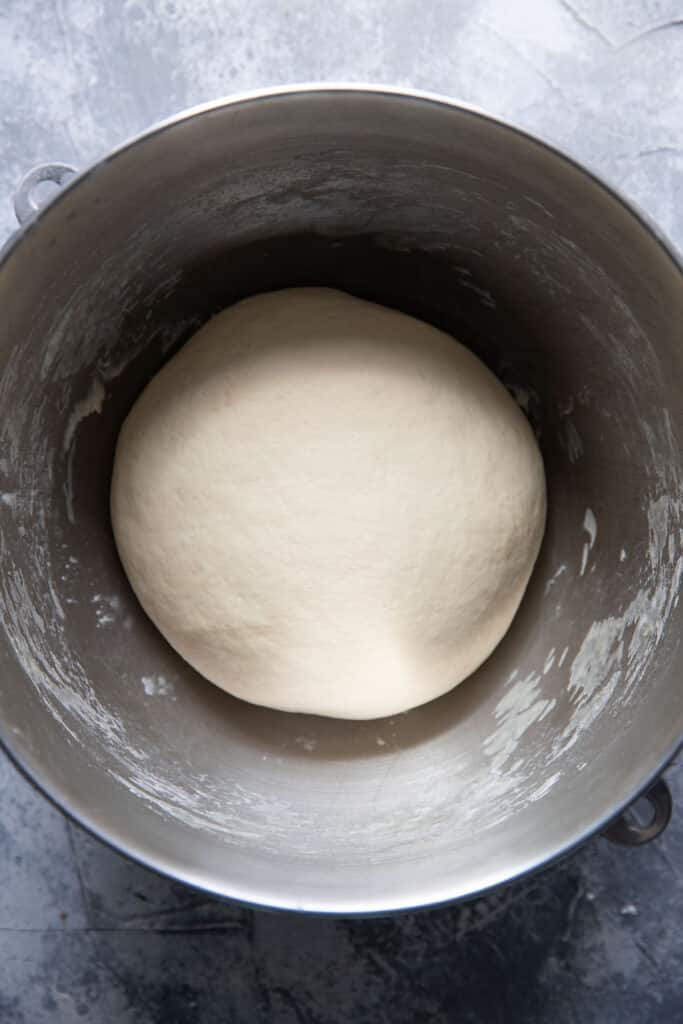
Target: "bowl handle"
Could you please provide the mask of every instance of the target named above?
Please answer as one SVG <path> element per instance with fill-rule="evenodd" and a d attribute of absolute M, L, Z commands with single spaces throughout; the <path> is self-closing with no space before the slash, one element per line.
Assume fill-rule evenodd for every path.
<path fill-rule="evenodd" d="M 643 794 L 620 814 L 601 834 L 613 843 L 626 846 L 640 846 L 658 837 L 668 825 L 671 817 L 673 804 L 670 789 L 664 779 L 660 778 Z M 645 824 L 639 823 L 632 813 L 634 807 L 640 800 L 645 800 L 650 805 L 651 819 Z"/>
<path fill-rule="evenodd" d="M 24 224 L 34 216 L 51 198 L 39 199 L 36 193 L 36 186 L 43 182 L 50 182 L 56 185 L 59 189 L 78 173 L 73 166 L 63 163 L 46 163 L 37 166 L 27 172 L 21 180 L 13 197 L 14 212 L 20 225 Z"/>

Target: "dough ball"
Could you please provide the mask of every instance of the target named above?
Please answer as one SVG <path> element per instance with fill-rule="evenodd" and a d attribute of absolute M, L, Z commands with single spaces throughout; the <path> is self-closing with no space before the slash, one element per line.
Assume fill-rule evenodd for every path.
<path fill-rule="evenodd" d="M 545 482 L 541 456 L 525 417 L 497 379 L 470 351 L 439 330 L 401 313 L 329 289 L 300 288 L 259 295 L 233 305 L 208 322 L 154 378 L 131 409 L 119 436 L 111 493 L 113 527 L 122 562 L 143 608 L 173 647 L 207 679 L 246 701 L 284 710 L 355 719 L 371 719 L 405 711 L 445 693 L 474 671 L 490 654 L 507 631 L 523 595 L 540 546 L 545 521 Z"/>

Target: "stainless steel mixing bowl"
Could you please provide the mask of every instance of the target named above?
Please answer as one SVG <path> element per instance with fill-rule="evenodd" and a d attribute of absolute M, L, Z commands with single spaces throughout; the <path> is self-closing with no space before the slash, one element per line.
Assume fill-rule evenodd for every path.
<path fill-rule="evenodd" d="M 207 105 L 153 129 L 76 178 L 8 245 L 0 269 L 0 547 L 0 736 L 16 759 L 50 796 L 104 839 L 147 864 L 205 890 L 257 904 L 337 912 L 387 911 L 467 896 L 538 867 L 602 827 L 657 775 L 683 736 L 681 632 L 683 368 L 681 268 L 649 227 L 602 183 L 552 148 L 476 111 L 422 94 L 351 86 L 276 90 Z M 117 429 L 142 385 L 210 314 L 248 293 L 301 284 L 329 284 L 423 317 L 458 336 L 491 366 L 526 410 L 539 435 L 548 473 L 548 530 L 533 580 L 510 634 L 480 671 L 449 695 L 406 715 L 371 723 L 326 720 L 259 709 L 234 700 L 201 679 L 172 652 L 138 607 L 116 556 L 108 516 L 109 478 Z M 26 217 L 28 182 L 18 209 Z"/>

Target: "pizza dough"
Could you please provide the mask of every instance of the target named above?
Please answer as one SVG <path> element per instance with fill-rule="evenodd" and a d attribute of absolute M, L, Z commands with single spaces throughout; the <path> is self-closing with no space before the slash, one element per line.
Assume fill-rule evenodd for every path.
<path fill-rule="evenodd" d="M 208 680 L 248 701 L 278 709 L 368 720 L 405 711 L 445 693 L 475 670 L 503 638 L 520 603 L 539 549 L 545 522 L 545 482 L 541 456 L 526 419 L 502 385 L 472 353 L 441 331 L 401 313 L 325 288 L 299 288 L 260 295 L 231 306 L 206 324 L 146 387 L 122 427 L 116 454 L 111 495 L 113 529 L 123 565 L 143 608 L 175 649 Z"/>

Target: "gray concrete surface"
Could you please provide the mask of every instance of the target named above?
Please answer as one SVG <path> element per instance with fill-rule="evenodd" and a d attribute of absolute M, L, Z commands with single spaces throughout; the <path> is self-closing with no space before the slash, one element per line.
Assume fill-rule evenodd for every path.
<path fill-rule="evenodd" d="M 65 821 L 0 755 L 0 1024 L 171 1024 L 229 1022 L 440 1024 L 580 1024 L 675 1024 L 683 1019 L 683 810 L 660 842 L 636 851 L 614 849 L 598 838 L 559 867 L 471 904 L 383 920 L 326 920 L 252 912 L 209 900 L 131 864 Z M 433 89 L 480 105 L 559 144 L 609 178 L 638 203 L 683 247 L 683 3 L 679 0 L 333 0 L 125 0 L 1 0 L 0 15 L 0 196 L 9 196 L 22 172 L 36 162 L 56 158 L 82 166 L 143 127 L 185 106 L 240 89 L 301 80 L 370 80 Z M 13 228 L 11 205 L 0 202 L 0 242 Z M 683 808 L 683 772 L 669 771 L 674 794 Z"/>

